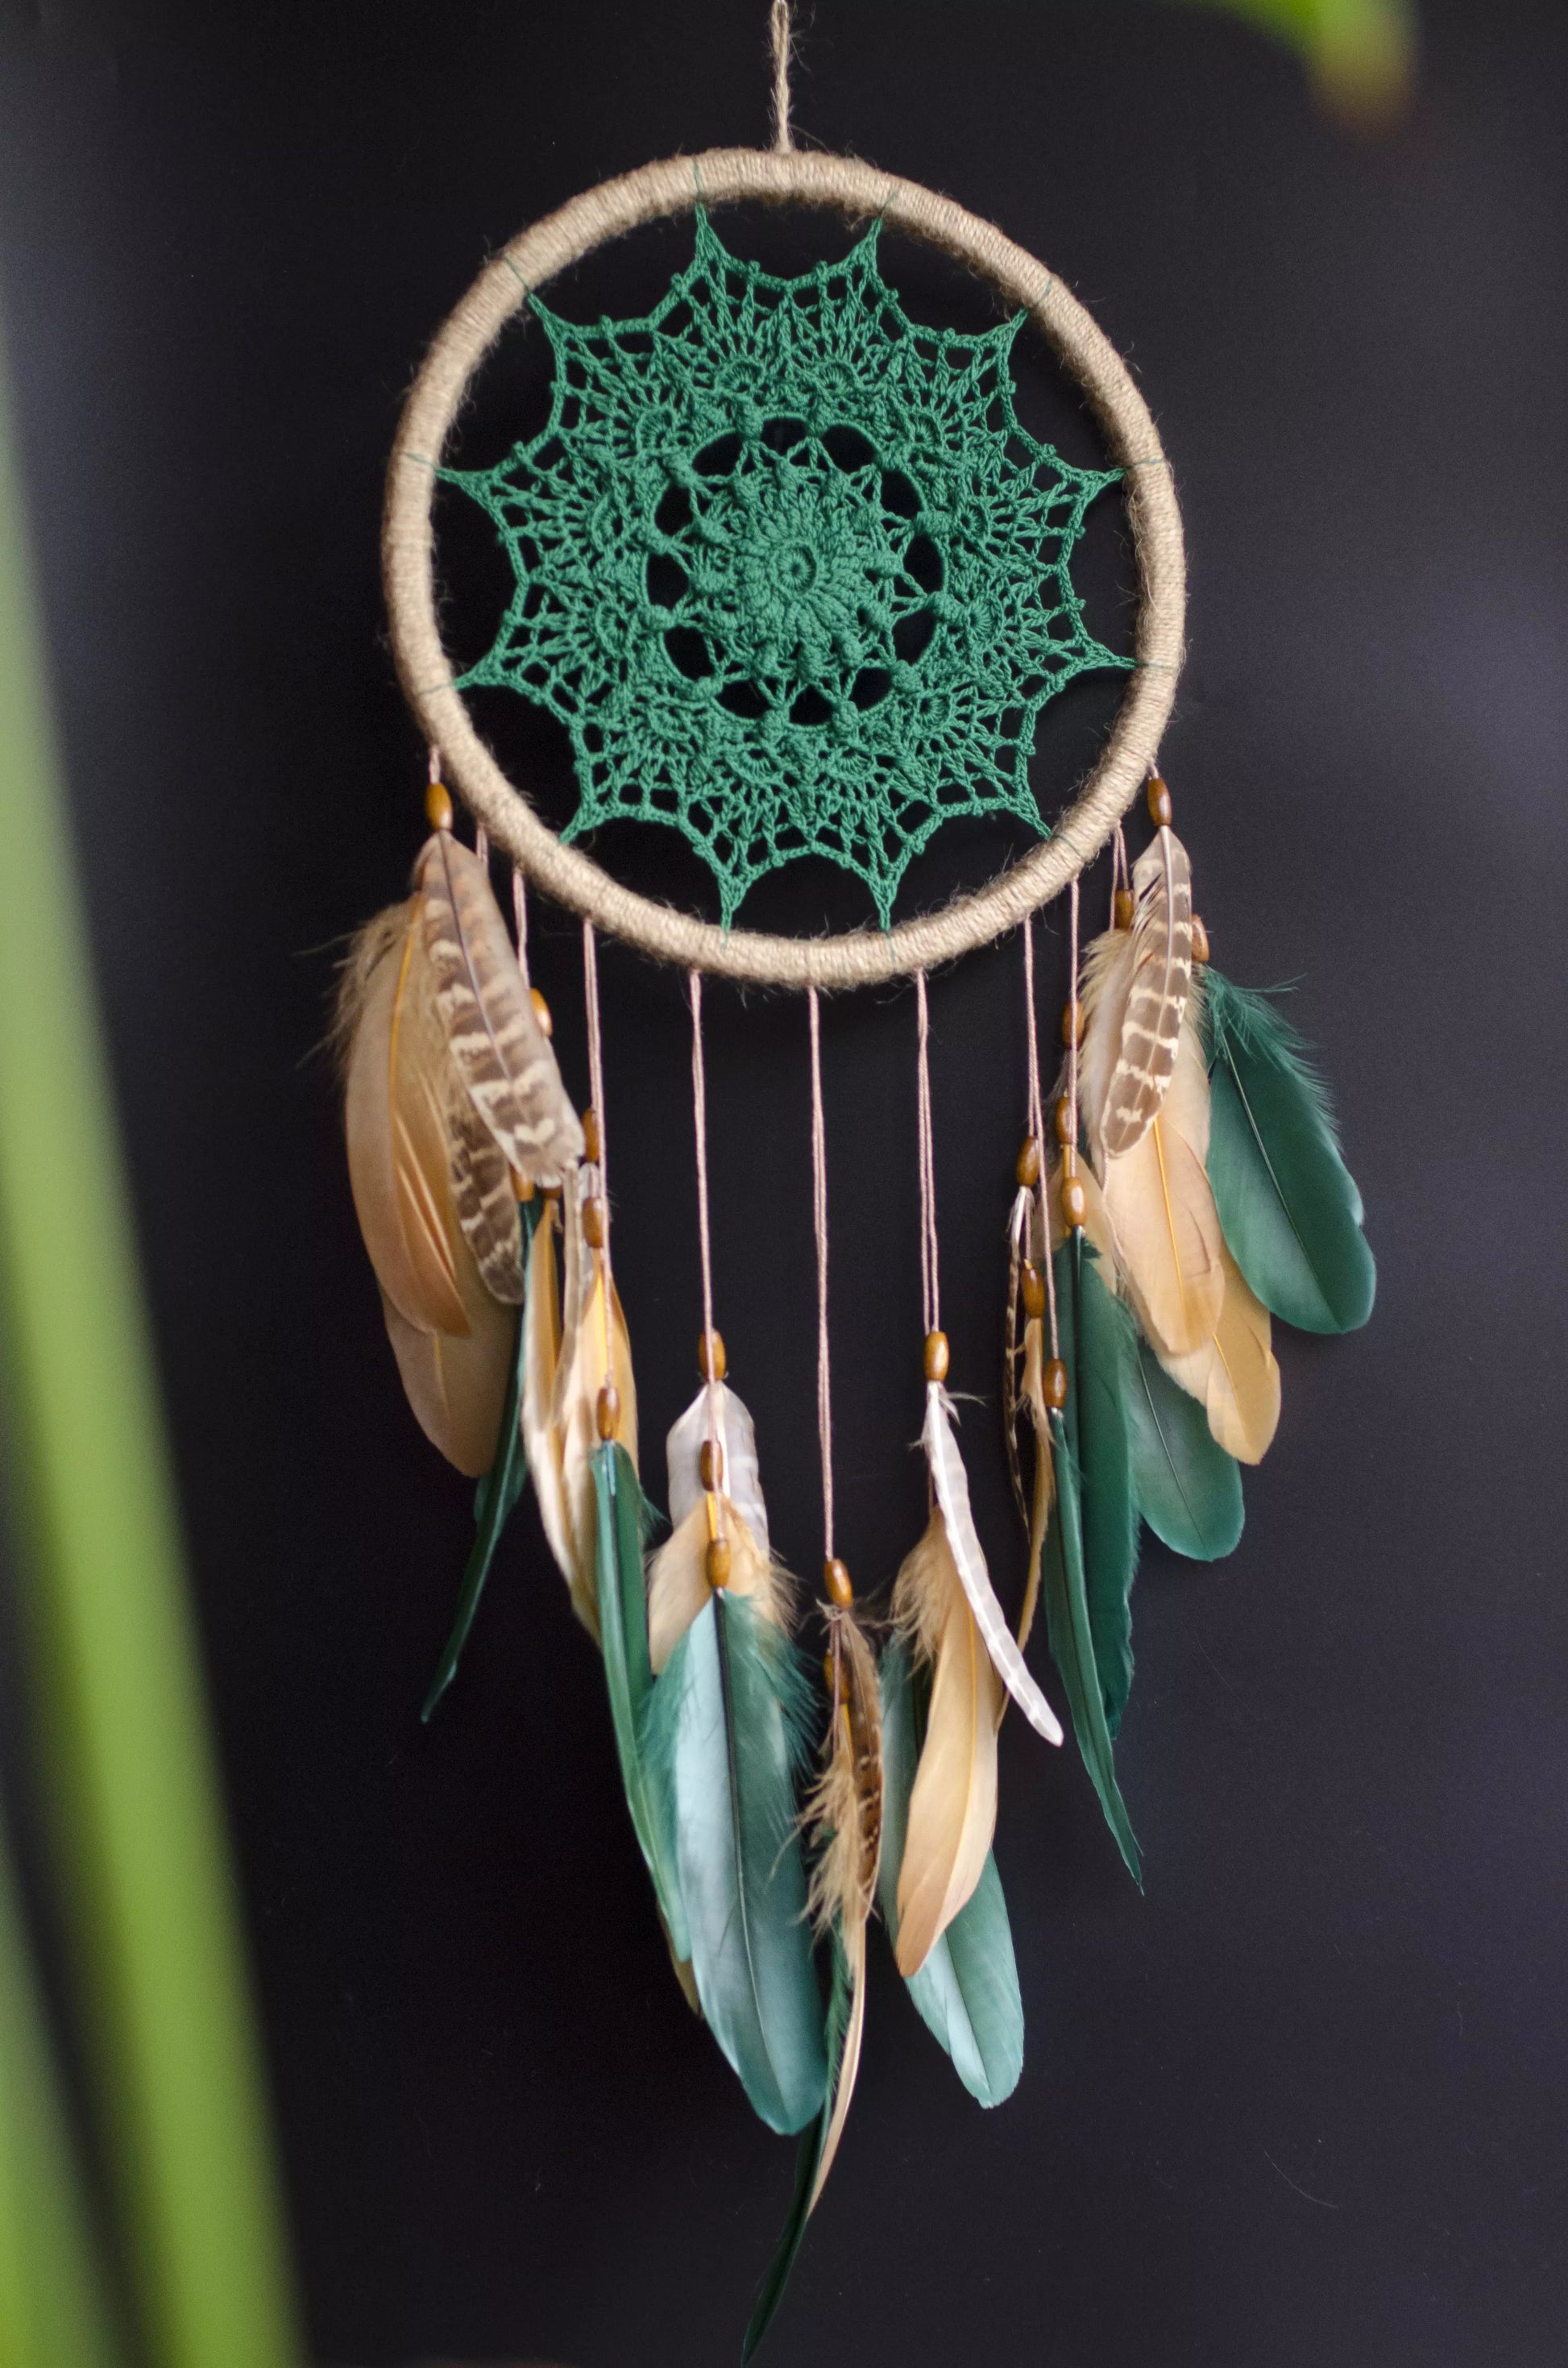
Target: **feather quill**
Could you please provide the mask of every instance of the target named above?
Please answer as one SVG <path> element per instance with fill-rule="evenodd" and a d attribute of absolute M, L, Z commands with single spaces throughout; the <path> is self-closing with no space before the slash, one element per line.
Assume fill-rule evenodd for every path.
<path fill-rule="evenodd" d="M 437 830 L 415 860 L 415 881 L 422 899 L 421 924 L 434 984 L 435 1005 L 454 1062 L 472 1103 L 505 1157 L 521 1178 L 550 1188 L 561 1185 L 584 1156 L 584 1132 L 568 1099 L 492 891 L 487 866 L 448 830 Z"/>

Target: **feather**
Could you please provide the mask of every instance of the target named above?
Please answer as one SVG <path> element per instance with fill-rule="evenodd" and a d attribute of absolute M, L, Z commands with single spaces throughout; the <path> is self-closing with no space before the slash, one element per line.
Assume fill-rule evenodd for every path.
<path fill-rule="evenodd" d="M 1049 1421 L 1057 1512 L 1046 1540 L 1044 1592 L 1049 1645 L 1066 1690 L 1075 1736 L 1108 1822 L 1135 1882 L 1142 1882 L 1138 1848 L 1117 1782 L 1111 1737 L 1107 1722 L 1103 1689 L 1096 1660 L 1085 1568 L 1077 1467 L 1071 1453 L 1064 1415 L 1052 1410 Z M 1071 1286 L 1066 1271 L 1074 1255 L 1070 1243 L 1057 1253 L 1059 1296 Z"/>
<path fill-rule="evenodd" d="M 974 1891 L 991 1846 L 996 1814 L 996 1732 L 1005 1702 L 1003 1684 L 973 1613 L 955 1556 L 943 1508 L 938 1501 L 922 1538 L 902 1566 L 894 1589 L 893 1613 L 917 1660 L 933 1669 L 926 1733 L 909 1800 L 904 1846 L 898 1875 L 896 1960 L 905 1978 L 919 1972 L 933 1946 Z"/>
<path fill-rule="evenodd" d="M 641 1730 L 653 1688 L 642 1565 L 642 1501 L 636 1472 L 623 1446 L 610 1441 L 596 1449 L 592 1461 L 596 1502 L 596 1578 L 597 1619 L 619 1759 L 631 1820 L 655 1889 L 661 1918 L 677 1975 L 689 1964 L 690 1949 L 675 1864 L 666 1846 L 670 1828 L 667 1806 L 657 1800 L 646 1766 Z"/>
<path fill-rule="evenodd" d="M 427 1438 L 461 1474 L 476 1479 L 488 1471 L 495 1458 L 502 1417 L 515 1360 L 517 1312 L 491 1299 L 465 1247 L 459 1280 L 465 1287 L 469 1328 L 463 1335 L 419 1329 L 408 1323 L 383 1292 L 383 1315 L 409 1403 Z"/>
<path fill-rule="evenodd" d="M 1031 1725 L 1049 1741 L 1060 1745 L 1063 1734 L 1051 1708 L 1025 1664 L 993 1589 L 971 1509 L 967 1479 L 953 1428 L 952 1403 L 938 1382 L 927 1384 L 927 1407 L 923 1437 L 937 1505 L 943 1515 L 946 1549 L 963 1588 L 980 1634 L 1002 1680 Z"/>
<path fill-rule="evenodd" d="M 1025 1492 L 1018 1434 L 1023 1409 L 1021 1367 L 1024 1354 L 1020 1334 L 1021 1290 L 1026 1235 L 1029 1222 L 1031 1195 L 1028 1188 L 1020 1187 L 1015 1196 L 1008 1221 L 1009 1266 L 1004 1341 L 1002 1399 L 1003 1434 L 1014 1498 L 1027 1531 L 1030 1525 L 1030 1514 Z"/>
<path fill-rule="evenodd" d="M 875 1658 L 852 1608 L 834 1606 L 828 1612 L 834 1696 L 827 1760 L 808 1804 L 807 1816 L 818 1846 L 808 1897 L 816 1929 L 835 1934 L 848 1970 L 852 1993 L 844 2038 L 824 2115 L 819 2161 L 809 2204 L 814 2208 L 834 2161 L 854 2091 L 863 2032 L 866 1929 L 875 1899 L 882 1827 L 882 1754 L 880 1692 Z"/>
<path fill-rule="evenodd" d="M 1280 1378 L 1271 1349 L 1269 1315 L 1244 1279 L 1227 1247 L 1221 1246 L 1225 1288 L 1219 1320 L 1210 1338 L 1197 1350 L 1184 1357 L 1164 1354 L 1161 1360 L 1169 1374 L 1205 1406 L 1210 1431 L 1218 1444 L 1238 1461 L 1256 1465 L 1273 1440 L 1280 1409 Z"/>
<path fill-rule="evenodd" d="M 342 979 L 334 1027 L 344 1067 L 346 1134 L 352 1192 L 360 1229 L 383 1293 L 408 1326 L 419 1330 L 461 1333 L 468 1324 L 454 1258 L 451 1177 L 445 1120 L 449 1061 L 430 1012 L 427 971 L 417 920 L 417 898 L 377 916 L 356 938 Z"/>
<path fill-rule="evenodd" d="M 1022 1401 L 1029 1416 L 1034 1440 L 1034 1458 L 1029 1520 L 1029 1555 L 1024 1600 L 1020 1613 L 1017 1638 L 1020 1652 L 1028 1643 L 1038 1608 L 1044 1543 L 1054 1494 L 1048 1410 L 1044 1391 L 1044 1329 L 1041 1318 L 1029 1318 L 1024 1326 Z"/>
<path fill-rule="evenodd" d="M 508 1390 L 503 1411 L 495 1458 L 476 1489 L 474 1511 L 476 1535 L 465 1567 L 453 1622 L 436 1673 L 422 1707 L 421 1719 L 426 1724 L 453 1679 L 475 1617 L 500 1535 L 528 1481 L 528 1464 L 520 1416 L 528 1349 L 527 1318 L 519 1322 Z M 520 1235 L 531 1241 L 542 1204 L 537 1195 L 521 1209 Z"/>
<path fill-rule="evenodd" d="M 1134 913 L 1131 931 L 1110 933 L 1127 940 L 1107 962 L 1106 985 L 1114 990 L 1099 1007 L 1103 1033 L 1096 1050 L 1094 1129 L 1107 1158 L 1122 1158 L 1135 1148 L 1159 1112 L 1173 1076 L 1191 975 L 1192 934 L 1190 867 L 1185 849 L 1169 826 L 1160 828 L 1132 871 Z M 1103 1093 L 1097 1088 L 1103 1067 Z"/>
<path fill-rule="evenodd" d="M 802 1750 L 811 1694 L 793 1645 L 750 1603 L 720 1588 L 680 1638 L 649 1699 L 644 1722 L 644 1757 L 667 1827 L 663 1845 L 675 1866 L 702 2011 L 759 2116 L 776 2132 L 797 2132 L 821 2110 L 827 2079 L 823 2016 L 806 1918 L 806 1884 L 794 1800 L 794 1771 Z"/>
<path fill-rule="evenodd" d="M 437 830 L 415 860 L 415 880 L 423 900 L 421 924 L 433 977 L 436 1006 L 453 1060 L 472 1100 L 506 1160 L 522 1178 L 548 1187 L 561 1186 L 584 1155 L 583 1130 L 563 1089 L 554 1057 L 541 1029 L 490 883 L 488 867 L 447 830 Z"/>
<path fill-rule="evenodd" d="M 1296 1032 L 1266 997 L 1233 985 L 1211 969 L 1207 974 L 1206 1017 L 1213 1110 L 1207 1165 L 1226 1240 L 1250 1288 L 1271 1312 L 1301 1329 L 1325 1333 L 1357 1329 L 1371 1314 L 1376 1281 L 1375 1262 L 1361 1231 L 1362 1202 L 1343 1159 L 1326 1096 Z"/>
<path fill-rule="evenodd" d="M 818 2189 L 828 2107 L 802 2135 L 798 2152 L 794 2191 L 785 2225 L 762 2283 L 743 2341 L 742 2368 L 755 2357 L 781 2302 L 801 2248 Z M 835 1933 L 825 2043 L 830 2089 L 837 2080 L 849 2042 L 851 2023 L 864 1998 L 864 1931 L 861 1928 L 859 1969 L 853 1967 Z"/>
<path fill-rule="evenodd" d="M 712 1527 L 705 1496 L 696 1503 L 650 1561 L 647 1584 L 649 1644 L 653 1675 L 661 1675 L 679 1641 L 701 1611 L 710 1592 L 706 1568 L 707 1546 L 720 1530 L 730 1543 L 732 1560 L 727 1592 L 753 1600 L 760 1615 L 777 1627 L 788 1627 L 787 1574 L 761 1546 L 732 1499 L 717 1499 Z"/>
<path fill-rule="evenodd" d="M 764 1552 L 768 1550 L 767 1515 L 760 1486 L 759 1465 L 753 1420 L 742 1399 L 723 1381 L 712 1385 L 717 1403 L 712 1413 L 722 1452 L 722 1487 Z M 705 1382 L 694 1399 L 669 1431 L 666 1445 L 669 1516 L 672 1527 L 678 1528 L 703 1493 L 700 1468 L 701 1450 L 708 1438 L 710 1385 Z"/>
<path fill-rule="evenodd" d="M 547 1543 L 562 1575 L 571 1580 L 573 1554 L 558 1440 L 553 1420 L 554 1392 L 561 1349 L 561 1318 L 554 1240 L 557 1221 L 555 1202 L 546 1200 L 530 1245 L 523 1324 L 523 1382 L 520 1429 Z"/>
<path fill-rule="evenodd" d="M 908 1994 L 928 2028 L 949 2055 L 965 2088 L 984 2108 L 998 2104 L 1012 2093 L 1022 2072 L 1024 2025 L 1014 1951 L 1002 1888 L 993 1855 L 987 1855 L 972 1895 L 931 1948 L 918 1972 L 907 1978 Z M 908 1643 L 897 1634 L 884 1648 L 880 1660 L 883 1764 L 883 1819 L 879 1886 L 881 1910 L 896 1951 L 899 1931 L 897 1899 L 907 1831 L 910 1802 L 924 1734 L 925 1684 L 914 1669 Z"/>
<path fill-rule="evenodd" d="M 449 1098 L 446 1124 L 455 1210 L 461 1229 L 491 1295 L 506 1304 L 519 1304 L 524 1297 L 523 1250 L 515 1176 L 449 1064 Z"/>
<path fill-rule="evenodd" d="M 637 1468 L 636 1398 L 626 1326 L 618 1295 L 610 1286 L 609 1358 L 606 1342 L 606 1281 L 602 1252 L 593 1249 L 583 1263 L 587 1287 L 574 1338 L 563 1332 L 552 1423 L 558 1451 L 570 1550 L 565 1573 L 574 1608 L 591 1634 L 597 1635 L 596 1562 L 597 1521 L 592 1461 L 597 1443 L 597 1404 L 601 1387 L 612 1381 L 620 1399 L 618 1439 Z"/>
<path fill-rule="evenodd" d="M 1087 1140 L 1114 1239 L 1119 1273 L 1144 1331 L 1159 1348 L 1177 1355 L 1199 1348 L 1215 1328 L 1223 1298 L 1222 1235 L 1205 1167 L 1209 1136 L 1209 1091 L 1199 1038 L 1190 1014 L 1183 1029 L 1164 1106 L 1130 1153 L 1113 1158 L 1091 1130 Z"/>
<path fill-rule="evenodd" d="M 1142 1519 L 1165 1546 L 1190 1558 L 1211 1561 L 1229 1554 L 1239 1541 L 1244 1514 L 1238 1463 L 1213 1439 L 1204 1408 L 1169 1375 L 1146 1342 L 1140 1342 L 1134 1384 L 1127 1403 L 1134 1492 Z"/>
<path fill-rule="evenodd" d="M 1065 1421 L 1068 1448 L 1075 1466 L 1087 1611 L 1094 1659 L 1108 1734 L 1115 1737 L 1132 1681 L 1131 1592 L 1137 1564 L 1138 1514 L 1132 1488 L 1127 1411 L 1135 1381 L 1136 1339 L 1129 1310 L 1106 1287 L 1094 1249 L 1079 1231 L 1057 1258 L 1058 1293 L 1068 1383 Z"/>

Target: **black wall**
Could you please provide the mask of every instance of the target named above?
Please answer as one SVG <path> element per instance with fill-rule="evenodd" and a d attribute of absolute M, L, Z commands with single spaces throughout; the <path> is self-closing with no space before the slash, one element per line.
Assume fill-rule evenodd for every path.
<path fill-rule="evenodd" d="M 1138 1679 L 1119 1754 L 1149 1890 L 1140 1900 L 1121 1871 L 1072 1748 L 1046 1753 L 1019 1720 L 1004 1736 L 999 1858 L 1013 1908 L 1030 2051 L 1022 2089 L 983 2116 L 920 2026 L 879 1946 L 859 2104 L 774 2340 L 776 2362 L 920 2368 L 1546 2368 L 1562 2359 L 1568 1690 L 1562 1533 L 1564 72 L 1568 26 L 1527 0 L 1426 9 L 1422 91 L 1409 123 L 1377 142 L 1337 131 L 1266 40 L 1202 12 L 1126 6 L 819 0 L 796 89 L 802 126 L 950 191 L 1044 256 L 1129 355 L 1175 458 L 1191 541 L 1191 663 L 1165 753 L 1218 960 L 1253 983 L 1299 979 L 1297 1019 L 1325 1050 L 1381 1289 L 1373 1324 L 1345 1341 L 1283 1337 L 1286 1413 L 1233 1561 L 1212 1572 L 1148 1552 L 1136 1599 Z M 417 839 L 421 752 L 391 673 L 376 580 L 380 472 L 423 344 L 489 247 L 599 176 L 674 150 L 762 138 L 762 5 L 156 7 L 17 11 L 0 45 L 0 261 L 59 698 L 264 2007 L 313 2339 L 323 2359 L 379 2364 L 433 2354 L 683 2368 L 731 2357 L 791 2180 L 671 1981 L 619 1795 L 597 1664 L 520 1516 L 458 1687 L 436 1728 L 419 1729 L 469 1527 L 468 1492 L 417 1436 L 380 1330 L 324 1064 L 332 940 L 396 893 Z M 912 1014 L 907 993 L 832 1008 L 827 1019 L 842 1549 L 865 1585 L 890 1577 L 921 1515 Z M 710 1060 L 720 1320 L 756 1416 L 778 1539 L 799 1570 L 818 1555 L 803 1014 L 790 1002 L 710 996 Z M 649 1481 L 662 1487 L 658 1439 L 692 1388 L 698 1318 L 686 1033 L 680 988 L 616 949 L 604 955 L 618 1269 L 639 1355 Z M 1017 945 L 975 958 L 933 987 L 944 1304 L 960 1381 L 993 1390 L 1000 1232 L 1018 1123 L 1022 1023 Z M 585 1089 L 574 926 L 536 912 L 535 954 L 571 1083 Z M 969 1431 L 978 1505 L 1000 1566 L 1014 1549 L 993 1422 Z M 1063 702 L 1040 778 L 1059 795 L 1105 712 L 1103 691 Z M 655 291 L 676 245 L 628 249 L 579 300 Z M 770 907 L 789 926 L 845 916 L 844 890 L 801 876 Z M 984 876 L 998 852 L 965 838 L 923 876 L 927 894 Z M 1089 555 L 1108 630 L 1129 576 L 1112 525 Z M 913 310 L 979 302 L 909 257 Z M 810 234 L 736 224 L 755 252 L 803 259 Z M 1031 398 L 1086 453 L 1087 428 L 1045 379 Z M 559 751 L 529 741 L 544 795 L 559 795 Z"/>

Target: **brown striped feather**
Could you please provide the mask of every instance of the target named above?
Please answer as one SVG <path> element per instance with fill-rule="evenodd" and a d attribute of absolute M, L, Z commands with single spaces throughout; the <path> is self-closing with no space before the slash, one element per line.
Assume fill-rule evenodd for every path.
<path fill-rule="evenodd" d="M 1137 1145 L 1159 1111 L 1173 1075 L 1192 971 L 1191 870 L 1185 849 L 1169 827 L 1162 827 L 1132 870 L 1135 906 L 1131 939 L 1131 969 L 1097 1128 L 1096 1161 L 1124 1156 Z"/>
<path fill-rule="evenodd" d="M 437 831 L 427 841 L 415 865 L 415 882 L 423 894 L 425 939 L 434 974 L 437 1006 L 453 1059 L 480 1115 L 506 1157 L 522 1178 L 549 1187 L 558 1186 L 584 1155 L 583 1130 L 563 1088 L 554 1056 L 540 1029 L 484 864 L 448 831 Z"/>
<path fill-rule="evenodd" d="M 833 2164 L 848 2113 L 858 2075 L 864 2031 L 866 1930 L 876 1892 L 881 1839 L 883 1788 L 880 1691 L 875 1659 L 852 1607 L 831 1607 L 828 1617 L 834 1701 L 826 1764 L 807 1804 L 807 1817 L 818 1842 L 809 1903 L 819 1931 L 838 1930 L 848 1971 L 851 2003 L 836 2074 L 832 2106 L 810 2201 L 814 2209 Z"/>
<path fill-rule="evenodd" d="M 496 1299 L 507 1304 L 519 1304 L 524 1296 L 521 1233 L 513 1171 L 453 1072 L 447 1117 L 453 1198 L 458 1220 L 488 1289 Z"/>

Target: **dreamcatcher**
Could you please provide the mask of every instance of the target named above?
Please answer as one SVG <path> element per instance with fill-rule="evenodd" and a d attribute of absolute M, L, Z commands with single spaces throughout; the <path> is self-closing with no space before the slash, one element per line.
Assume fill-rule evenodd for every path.
<path fill-rule="evenodd" d="M 744 2343 L 760 2341 L 840 2141 L 861 2051 L 869 1927 L 879 1913 L 917 2009 L 982 2105 L 1002 2101 L 1020 2077 L 1024 2019 L 994 1841 L 997 1729 L 1009 1700 L 1047 1743 L 1063 1733 L 1028 1657 L 1041 1627 L 1077 1746 L 1131 1875 L 1141 1865 L 1113 1756 L 1131 1679 L 1131 1597 L 1142 1525 L 1185 1556 L 1226 1554 L 1242 1529 L 1241 1466 L 1264 1455 L 1279 1414 L 1271 1318 L 1322 1333 L 1359 1326 L 1371 1309 L 1373 1266 L 1322 1089 L 1277 1007 L 1215 972 L 1156 755 L 1182 659 L 1184 559 L 1169 466 L 1127 369 L 1063 285 L 995 230 L 909 182 L 790 143 L 788 9 L 775 6 L 776 146 L 655 164 L 579 197 L 497 255 L 439 333 L 408 400 L 391 467 L 383 560 L 399 675 L 430 746 L 429 825 L 408 899 L 362 931 L 346 970 L 339 1008 L 352 1189 L 406 1394 L 427 1437 L 477 1485 L 473 1552 L 426 1715 L 452 1676 L 501 1531 L 528 1484 L 575 1613 L 600 1650 L 628 1806 L 677 1978 L 771 2129 L 802 2135 L 796 2198 Z M 927 1521 L 872 1618 L 835 1552 L 821 996 L 907 976 L 915 989 Z M 801 1644 L 801 1592 L 773 1554 L 753 1421 L 727 1376 L 710 1259 L 702 988 L 712 974 L 804 991 L 811 1061 L 824 1531 L 822 1682 Z M 1018 1509 L 1019 1620 L 1008 1623 L 971 1513 L 941 1326 L 926 973 L 1008 930 L 1018 933 L 1028 1035 L 1024 1137 L 1007 1222 L 1001 1411 Z M 644 1494 L 631 1346 L 613 1272 L 595 932 L 606 930 L 689 973 L 700 1305 L 700 1386 L 665 1442 L 666 1526 Z M 440 644 L 433 586 L 432 500 L 447 482 L 483 506 L 510 561 L 515 588 L 492 647 L 459 679 Z M 555 381 L 548 424 L 485 472 L 442 464 L 450 423 L 499 331 L 525 309 L 550 340 Z M 577 325 L 540 294 L 564 268 L 638 223 L 692 214 L 694 256 L 645 317 Z M 572 738 L 580 804 L 558 837 L 505 778 L 464 706 L 470 686 L 507 687 L 552 712 Z M 573 1109 L 527 969 L 526 886 L 582 915 L 592 1107 Z M 891 914 L 905 866 L 952 814 L 1019 816 L 1041 843 L 983 893 L 896 926 Z M 1081 671 L 1128 669 L 1117 723 L 1085 787 L 1049 827 L 1028 772 L 1040 708 Z M 711 869 L 722 905 L 717 927 L 652 904 L 609 878 L 575 842 L 627 814 L 677 829 Z M 731 926 L 757 878 L 810 853 L 861 879 L 880 926 L 836 939 L 789 939 Z M 885 222 L 958 256 L 1002 295 L 1010 317 L 982 335 L 923 328 L 882 277 L 877 238 Z M 1085 393 L 1111 450 L 1104 472 L 1075 470 L 1017 422 L 1008 356 L 1026 322 L 1043 333 Z M 780 279 L 730 253 L 712 219 L 727 202 L 756 198 L 830 211 L 867 227 L 845 260 Z M 1121 660 L 1090 633 L 1070 567 L 1089 504 L 1116 486 L 1124 495 L 1140 578 L 1135 655 Z M 1072 963 L 1058 1073 L 1048 1088 L 1037 1034 L 1032 915 L 1065 891 Z M 1080 873 L 1109 846 L 1108 926 L 1080 946 Z M 512 862 L 515 939 L 492 890 L 492 848 Z M 1152 836 L 1132 859 L 1122 819 L 1142 795 Z M 449 780 L 476 818 L 474 848 L 457 837 Z"/>

